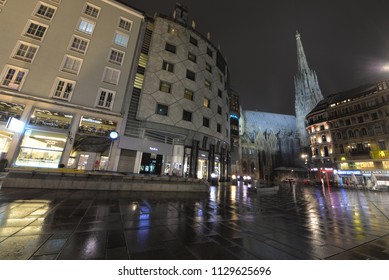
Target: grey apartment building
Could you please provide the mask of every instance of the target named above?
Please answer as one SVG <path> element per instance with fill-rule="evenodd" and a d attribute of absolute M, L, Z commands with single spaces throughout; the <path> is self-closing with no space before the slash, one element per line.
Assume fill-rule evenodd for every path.
<path fill-rule="evenodd" d="M 0 0 L 0 7 L 0 89 L 0 152 L 2 158 L 6 158 L 11 166 L 22 167 L 56 168 L 60 164 L 70 168 L 89 170 L 93 169 L 116 170 L 119 160 L 118 141 L 110 142 L 108 135 L 112 131 L 122 132 L 126 95 L 132 92 L 131 74 L 137 63 L 136 55 L 144 24 L 144 14 L 119 2 L 110 0 L 46 0 L 40 1 L 28 0 Z M 111 160 L 107 160 L 110 151 Z"/>

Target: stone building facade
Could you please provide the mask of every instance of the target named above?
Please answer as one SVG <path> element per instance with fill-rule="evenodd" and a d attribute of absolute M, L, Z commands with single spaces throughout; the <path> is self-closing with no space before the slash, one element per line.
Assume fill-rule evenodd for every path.
<path fill-rule="evenodd" d="M 120 141 L 121 155 L 119 165 L 119 171 L 149 174 L 162 174 L 210 179 L 211 175 L 217 176 L 221 179 L 228 177 L 228 171 L 230 143 L 229 73 L 226 61 L 220 50 L 213 45 L 209 38 L 197 32 L 193 25 L 188 23 L 188 13 L 183 6 L 177 5 L 173 17 L 158 15 L 148 19 L 136 75 L 133 94 L 128 104 L 128 112 L 125 132 Z"/>

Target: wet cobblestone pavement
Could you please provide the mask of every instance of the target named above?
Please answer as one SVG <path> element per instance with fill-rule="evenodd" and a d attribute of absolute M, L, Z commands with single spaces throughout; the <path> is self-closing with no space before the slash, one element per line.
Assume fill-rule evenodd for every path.
<path fill-rule="evenodd" d="M 63 190 L 0 189 L 0 259 L 22 260 L 33 259 L 114 259 L 141 259 L 145 260 L 160 259 L 256 259 L 277 260 L 346 259 L 350 260 L 365 259 L 389 259 L 389 193 L 329 188 L 299 186 L 292 188 L 283 185 L 278 192 L 258 193 L 247 192 L 247 186 L 220 186 L 211 188 L 209 194 L 183 193 L 149 193 Z"/>

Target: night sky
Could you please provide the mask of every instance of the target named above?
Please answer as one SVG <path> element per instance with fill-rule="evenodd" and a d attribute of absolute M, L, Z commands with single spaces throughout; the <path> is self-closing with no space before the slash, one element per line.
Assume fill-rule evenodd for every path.
<path fill-rule="evenodd" d="M 190 21 L 194 20 L 198 31 L 205 35 L 210 31 L 212 43 L 216 46 L 220 45 L 222 53 L 226 56 L 231 76 L 231 84 L 234 90 L 239 92 L 242 109 L 294 115 L 294 77 L 297 67 L 295 32 L 299 31 L 309 67 L 316 71 L 321 89 L 324 96 L 359 86 L 366 83 L 389 79 L 389 72 L 382 71 L 382 67 L 389 62 L 389 0 L 280 0 L 268 1 L 242 0 L 238 1 L 212 0 L 121 0 L 152 16 L 156 12 L 171 16 L 176 2 L 180 2 L 188 9 Z"/>

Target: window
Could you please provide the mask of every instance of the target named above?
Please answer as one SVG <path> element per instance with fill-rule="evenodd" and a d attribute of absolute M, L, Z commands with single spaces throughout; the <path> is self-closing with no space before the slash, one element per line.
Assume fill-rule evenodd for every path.
<path fill-rule="evenodd" d="M 210 90 L 212 90 L 212 83 L 210 81 L 206 80 L 204 82 L 205 87 L 209 89 Z"/>
<path fill-rule="evenodd" d="M 123 18 L 120 18 L 118 26 L 120 28 L 127 31 L 130 31 L 131 27 L 132 23 L 131 25 L 131 21 L 128 20 Z"/>
<path fill-rule="evenodd" d="M 16 67 L 7 65 L 4 70 L 2 76 L 1 80 L 1 84 L 2 86 L 10 88 L 14 90 L 20 90 L 25 80 L 28 70 L 26 69 Z"/>
<path fill-rule="evenodd" d="M 344 154 L 344 148 L 343 144 L 340 144 L 339 147 L 340 154 Z"/>
<path fill-rule="evenodd" d="M 223 83 L 223 77 L 221 73 L 218 73 L 219 78 L 219 82 L 222 83 Z"/>
<path fill-rule="evenodd" d="M 19 41 L 16 46 L 14 53 L 12 57 L 16 59 L 31 63 L 32 62 L 39 47 L 31 44 Z"/>
<path fill-rule="evenodd" d="M 77 52 L 83 54 L 85 54 L 90 41 L 83 38 L 73 35 L 69 49 Z"/>
<path fill-rule="evenodd" d="M 191 122 L 192 120 L 192 112 L 191 112 L 184 110 L 183 111 L 183 120 Z"/>
<path fill-rule="evenodd" d="M 105 67 L 105 69 L 103 75 L 103 82 L 104 82 L 116 85 L 119 83 L 120 74 L 120 70 L 112 69 L 114 68 Z"/>
<path fill-rule="evenodd" d="M 205 97 L 204 98 L 204 102 L 203 103 L 204 107 L 209 108 L 210 108 L 210 99 L 209 99 Z"/>
<path fill-rule="evenodd" d="M 327 139 L 325 134 L 323 134 L 322 137 L 322 142 L 327 142 Z"/>
<path fill-rule="evenodd" d="M 220 133 L 221 133 L 221 124 L 218 123 L 217 126 L 217 132 Z"/>
<path fill-rule="evenodd" d="M 364 121 L 363 116 L 358 116 L 358 123 L 363 123 Z"/>
<path fill-rule="evenodd" d="M 190 43 L 196 46 L 198 45 L 198 40 L 192 36 L 190 36 L 190 40 L 189 38 Z"/>
<path fill-rule="evenodd" d="M 194 53 L 188 52 L 188 59 L 193 62 L 196 63 L 197 59 L 196 55 L 192 54 Z"/>
<path fill-rule="evenodd" d="M 187 70 L 186 77 L 187 78 L 193 81 L 195 81 L 195 73 L 189 70 Z"/>
<path fill-rule="evenodd" d="M 361 128 L 361 134 L 362 138 L 363 136 L 367 136 L 367 132 L 366 128 Z"/>
<path fill-rule="evenodd" d="M 44 36 L 47 29 L 47 26 L 45 26 L 35 22 L 29 22 L 28 27 L 26 30 L 24 35 L 27 37 L 29 37 L 38 40 L 42 40 Z"/>
<path fill-rule="evenodd" d="M 161 104 L 157 104 L 156 114 L 166 116 L 168 115 L 168 106 L 166 105 Z"/>
<path fill-rule="evenodd" d="M 211 73 L 212 73 L 212 66 L 210 64 L 206 63 L 206 70 Z"/>
<path fill-rule="evenodd" d="M 97 18 L 99 14 L 100 10 L 100 8 L 96 6 L 94 6 L 88 3 L 86 3 L 83 11 L 84 14 L 94 18 Z"/>
<path fill-rule="evenodd" d="M 165 51 L 166 50 L 172 53 L 176 53 L 176 46 L 172 45 L 173 44 L 166 43 L 165 47 Z"/>
<path fill-rule="evenodd" d="M 189 99 L 187 100 L 192 100 L 193 102 L 193 95 L 194 95 L 193 91 L 186 89 L 185 88 L 184 94 L 184 98 Z"/>
<path fill-rule="evenodd" d="M 128 42 L 129 38 L 128 35 L 127 35 L 119 32 L 115 32 L 114 43 L 118 45 L 123 47 L 127 47 Z"/>
<path fill-rule="evenodd" d="M 61 67 L 61 71 L 62 71 L 73 74 L 78 75 L 79 72 L 82 64 L 82 59 L 66 55 L 65 56 Z"/>
<path fill-rule="evenodd" d="M 81 18 L 78 25 L 77 29 L 82 32 L 90 35 L 94 33 L 93 32 L 95 27 L 95 23 Z"/>
<path fill-rule="evenodd" d="M 178 29 L 170 25 L 168 27 L 168 33 L 176 36 L 178 35 Z"/>
<path fill-rule="evenodd" d="M 111 49 L 110 51 L 109 58 L 109 62 L 119 65 L 122 65 L 125 53 L 115 49 Z"/>
<path fill-rule="evenodd" d="M 174 72 L 174 64 L 164 61 L 163 62 L 162 69 L 170 72 Z"/>
<path fill-rule="evenodd" d="M 371 114 L 372 120 L 377 120 L 378 118 L 378 114 L 375 112 Z"/>
<path fill-rule="evenodd" d="M 113 105 L 114 99 L 116 92 L 100 88 L 102 89 L 99 89 L 97 101 L 96 106 L 97 107 L 111 110 Z"/>
<path fill-rule="evenodd" d="M 355 136 L 354 137 L 354 132 L 350 130 L 349 132 L 348 130 L 348 137 L 350 138 L 354 138 Z"/>
<path fill-rule="evenodd" d="M 219 106 L 217 108 L 217 113 L 221 115 L 222 115 L 222 108 L 223 107 Z"/>
<path fill-rule="evenodd" d="M 35 12 L 35 16 L 48 20 L 51 20 L 55 14 L 56 8 L 43 3 L 38 3 L 38 4 L 37 8 Z"/>
<path fill-rule="evenodd" d="M 160 82 L 160 86 L 159 90 L 163 92 L 170 93 L 171 91 L 171 84 L 164 81 L 162 81 Z"/>
<path fill-rule="evenodd" d="M 53 98 L 56 98 L 66 100 L 70 100 L 72 94 L 74 90 L 75 84 L 75 82 L 74 81 L 66 80 L 61 78 L 57 78 L 55 82 L 54 90 L 53 94 Z"/>
<path fill-rule="evenodd" d="M 219 88 L 218 90 L 218 95 L 221 99 L 222 97 L 222 92 Z"/>
<path fill-rule="evenodd" d="M 211 57 L 212 59 L 213 55 L 213 52 L 208 46 L 207 49 L 207 55 Z"/>
<path fill-rule="evenodd" d="M 209 127 L 209 119 L 205 117 L 203 117 L 203 126 L 210 128 Z"/>

